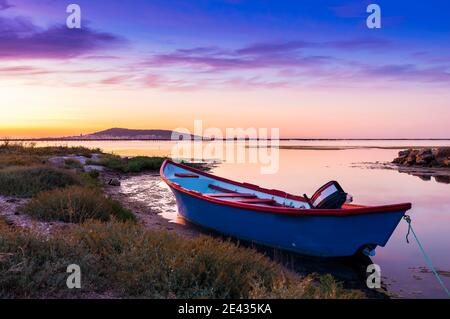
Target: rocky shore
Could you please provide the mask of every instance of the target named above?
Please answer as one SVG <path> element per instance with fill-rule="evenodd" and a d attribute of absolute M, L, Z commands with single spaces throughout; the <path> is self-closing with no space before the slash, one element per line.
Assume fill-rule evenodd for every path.
<path fill-rule="evenodd" d="M 411 149 L 403 150 L 398 153 L 398 157 L 391 162 L 400 166 L 412 167 L 416 166 L 420 167 L 437 168 L 450 168 L 450 147 L 441 147 L 439 148 L 433 148 Z"/>

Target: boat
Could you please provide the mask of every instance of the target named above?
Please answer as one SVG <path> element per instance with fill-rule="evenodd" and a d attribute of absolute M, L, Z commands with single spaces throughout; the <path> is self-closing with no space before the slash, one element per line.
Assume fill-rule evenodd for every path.
<path fill-rule="evenodd" d="M 280 190 L 268 189 L 249 183 L 230 180 L 167 159 L 160 168 L 161 177 L 174 193 L 179 213 L 183 218 L 192 223 L 228 236 L 262 245 L 306 255 L 324 257 L 342 257 L 363 253 L 373 255 L 376 247 L 384 247 L 404 215 L 411 207 L 410 203 L 376 206 L 367 206 L 345 203 L 339 208 L 319 208 L 311 202 L 316 202 L 318 198 L 324 197 L 324 186 L 310 199 L 306 196 L 293 195 Z"/>

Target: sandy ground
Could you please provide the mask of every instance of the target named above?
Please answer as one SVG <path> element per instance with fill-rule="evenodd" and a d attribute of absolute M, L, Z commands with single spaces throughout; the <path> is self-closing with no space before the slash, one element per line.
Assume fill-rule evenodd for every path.
<path fill-rule="evenodd" d="M 59 222 L 46 222 L 38 221 L 29 216 L 18 212 L 18 207 L 25 204 L 30 200 L 26 199 L 21 199 L 12 197 L 0 196 L 0 217 L 4 218 L 8 224 L 14 227 L 23 228 L 33 230 L 41 234 L 45 235 L 49 235 L 54 231 L 70 227 L 70 224 Z"/>
<path fill-rule="evenodd" d="M 105 193 L 112 198 L 121 202 L 123 206 L 131 210 L 146 228 L 156 230 L 166 230 L 173 231 L 181 236 L 192 237 L 197 236 L 202 233 L 194 226 L 185 222 L 182 218 L 178 216 L 175 199 L 172 193 L 166 184 L 162 181 L 157 173 L 131 174 L 121 175 L 116 173 L 104 172 L 102 176 L 105 186 Z M 117 178 L 121 182 L 121 186 L 114 186 L 108 185 L 108 181 L 113 178 Z"/>

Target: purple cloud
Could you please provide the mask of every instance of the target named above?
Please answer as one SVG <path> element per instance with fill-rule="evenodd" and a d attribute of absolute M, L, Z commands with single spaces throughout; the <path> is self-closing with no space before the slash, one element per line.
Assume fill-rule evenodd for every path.
<path fill-rule="evenodd" d="M 251 45 L 247 47 L 235 51 L 239 54 L 265 54 L 282 53 L 310 47 L 316 46 L 316 44 L 310 42 L 300 41 L 288 41 L 290 42 L 270 43 L 262 43 Z"/>
<path fill-rule="evenodd" d="M 367 62 L 340 57 L 339 52 L 346 52 L 350 50 L 370 50 L 389 47 L 391 43 L 381 38 L 370 38 L 314 43 L 300 41 L 263 43 L 255 44 L 233 50 L 214 47 L 203 47 L 188 49 L 180 49 L 164 54 L 155 54 L 143 64 L 155 68 L 161 68 L 177 66 L 181 66 L 184 74 L 190 72 L 189 82 L 193 83 L 194 87 L 201 86 L 201 74 L 208 73 L 215 75 L 219 72 L 228 72 L 230 77 L 220 81 L 208 79 L 204 85 L 212 87 L 223 86 L 242 87 L 246 88 L 255 87 L 276 88 L 311 85 L 321 86 L 360 86 L 366 83 L 383 83 L 387 81 L 406 82 L 411 82 L 435 85 L 447 85 L 450 81 L 450 75 L 446 68 L 427 65 L 406 64 L 378 65 Z M 159 78 L 150 82 L 152 87 L 174 86 L 172 84 Z M 328 52 L 330 54 L 312 54 L 312 50 Z"/>
<path fill-rule="evenodd" d="M 197 71 L 217 71 L 244 70 L 287 67 L 302 67 L 326 64 L 333 59 L 331 56 L 321 55 L 305 55 L 298 51 L 298 49 L 314 46 L 314 44 L 300 41 L 295 42 L 275 43 L 262 43 L 249 46 L 235 50 L 229 50 L 213 47 L 185 49 L 179 49 L 173 52 L 154 55 L 144 63 L 149 66 L 160 67 L 174 65 L 178 65 L 197 68 Z"/>
<path fill-rule="evenodd" d="M 10 3 L 6 0 L 0 0 L 0 11 L 2 11 L 10 8 L 14 6 L 10 4 L 8 4 Z"/>
<path fill-rule="evenodd" d="M 372 76 L 379 77 L 391 80 L 399 80 L 421 82 L 427 82 L 450 83 L 450 73 L 444 69 L 437 67 L 431 67 L 420 68 L 413 64 L 403 64 L 397 65 L 391 64 L 393 65 L 385 65 L 378 67 L 368 67 L 365 71 L 368 75 Z"/>
<path fill-rule="evenodd" d="M 270 42 L 253 44 L 245 47 L 234 50 L 230 50 L 214 47 L 204 47 L 185 49 L 179 49 L 169 53 L 153 55 L 147 62 L 147 65 L 159 67 L 171 65 L 181 65 L 202 68 L 203 71 L 208 70 L 216 71 L 221 70 L 244 70 L 268 68 L 293 67 L 310 67 L 326 65 L 337 59 L 330 55 L 305 53 L 308 49 L 335 50 L 371 50 L 389 47 L 390 42 L 384 39 L 371 37 L 373 38 L 368 38 L 345 40 L 319 43 L 300 41 Z"/>
<path fill-rule="evenodd" d="M 99 32 L 86 27 L 79 29 L 69 29 L 64 26 L 54 26 L 47 29 L 42 29 L 33 24 L 29 19 L 22 17 L 10 18 L 0 17 L 0 59 L 33 59 L 37 58 L 54 59 L 62 59 L 74 57 L 112 47 L 124 41 L 112 34 Z"/>

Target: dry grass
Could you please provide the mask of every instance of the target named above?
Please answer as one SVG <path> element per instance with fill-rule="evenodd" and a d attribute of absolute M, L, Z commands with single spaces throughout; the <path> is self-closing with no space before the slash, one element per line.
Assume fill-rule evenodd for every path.
<path fill-rule="evenodd" d="M 53 189 L 73 185 L 77 185 L 81 183 L 80 179 L 74 174 L 70 172 L 50 167 L 42 166 L 38 166 L 34 167 L 13 167 L 0 170 L 0 195 L 23 197 L 30 197 L 35 195 L 42 191 L 52 190 Z"/>
<path fill-rule="evenodd" d="M 0 152 L 0 169 L 7 168 L 13 166 L 26 166 L 39 165 L 43 164 L 47 161 L 46 160 L 39 156 L 33 155 L 29 155 L 7 154 L 1 154 Z"/>
<path fill-rule="evenodd" d="M 104 221 L 108 221 L 112 218 L 122 221 L 135 220 L 134 215 L 129 211 L 123 208 L 119 203 L 104 196 L 98 189 L 75 186 L 40 193 L 24 206 L 20 208 L 21 212 L 29 215 L 43 221 L 58 221 L 74 223 L 81 223 L 93 219 Z"/>
<path fill-rule="evenodd" d="M 48 158 L 54 156 L 79 155 L 90 157 L 95 153 L 101 153 L 101 149 L 90 149 L 83 147 L 50 146 L 48 147 L 35 147 L 35 144 L 31 143 L 23 143 L 3 141 L 0 145 L 0 169 L 15 166 L 32 166 L 46 164 Z M 69 161 L 66 165 L 69 167 L 73 166 L 77 166 L 77 163 Z"/>
<path fill-rule="evenodd" d="M 188 240 L 166 232 L 148 231 L 135 224 L 114 222 L 106 223 L 92 222 L 55 235 L 50 238 L 43 238 L 36 234 L 15 230 L 3 230 L 9 227 L 0 222 L 0 293 L 0 297 L 7 298 L 52 297 L 76 297 L 91 293 L 111 293 L 116 297 L 131 298 L 137 297 L 148 298 L 362 298 L 362 293 L 346 290 L 330 276 L 316 277 L 312 276 L 301 279 L 257 252 L 228 243 L 207 237 Z M 70 290 L 66 288 L 67 266 L 74 263 L 79 264 L 82 272 L 82 290 Z"/>

